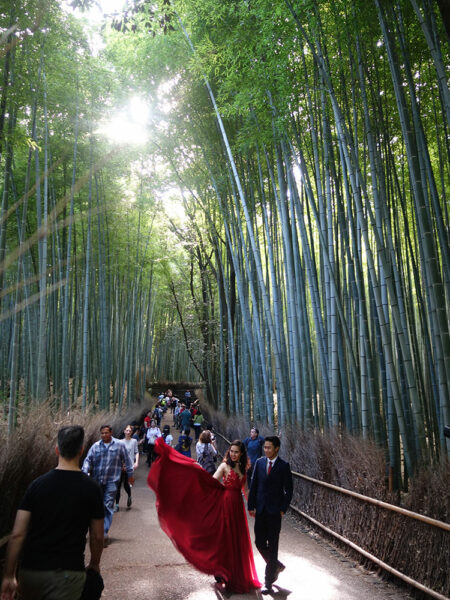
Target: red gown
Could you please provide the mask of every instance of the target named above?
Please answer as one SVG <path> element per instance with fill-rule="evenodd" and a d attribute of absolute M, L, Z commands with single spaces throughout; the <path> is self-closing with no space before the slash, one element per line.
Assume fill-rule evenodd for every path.
<path fill-rule="evenodd" d="M 241 480 L 237 474 L 232 470 L 222 484 L 203 469 L 192 459 L 182 455 L 164 442 L 163 438 L 158 438 L 155 445 L 155 452 L 160 456 L 153 464 L 148 475 L 148 484 L 155 492 L 157 499 L 156 505 L 161 527 L 187 561 L 202 572 L 221 577 L 225 580 L 228 589 L 236 593 L 246 593 L 253 589 L 262 587 L 257 577 L 248 527 L 241 491 L 245 478 Z"/>

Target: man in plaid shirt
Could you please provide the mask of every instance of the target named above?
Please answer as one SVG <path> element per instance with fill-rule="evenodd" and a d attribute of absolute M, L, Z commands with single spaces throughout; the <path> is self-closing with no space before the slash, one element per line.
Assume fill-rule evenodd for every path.
<path fill-rule="evenodd" d="M 92 445 L 83 463 L 82 471 L 92 476 L 92 478 L 100 484 L 103 492 L 103 500 L 105 512 L 104 525 L 105 542 L 110 528 L 114 511 L 114 505 L 117 488 L 121 475 L 122 469 L 126 469 L 128 476 L 128 480 L 130 484 L 134 484 L 133 469 L 133 465 L 125 446 L 122 442 L 112 436 L 112 428 L 108 425 L 104 425 L 100 428 L 101 438 L 102 439 Z"/>

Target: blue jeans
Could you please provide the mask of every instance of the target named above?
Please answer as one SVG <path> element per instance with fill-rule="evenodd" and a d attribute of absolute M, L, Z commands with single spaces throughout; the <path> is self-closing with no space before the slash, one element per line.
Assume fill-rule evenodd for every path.
<path fill-rule="evenodd" d="M 108 534 L 111 525 L 114 512 L 115 499 L 117 491 L 118 481 L 110 482 L 104 484 L 100 484 L 103 492 L 103 500 L 105 512 L 104 521 L 104 535 Z"/>

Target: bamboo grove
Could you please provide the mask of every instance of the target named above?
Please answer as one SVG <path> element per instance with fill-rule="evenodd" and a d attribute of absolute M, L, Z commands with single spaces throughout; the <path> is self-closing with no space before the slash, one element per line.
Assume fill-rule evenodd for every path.
<path fill-rule="evenodd" d="M 146 176 L 131 175 L 130 165 L 138 157 L 128 152 L 126 162 L 120 149 L 108 147 L 95 131 L 117 87 L 104 63 L 92 56 L 84 26 L 62 10 L 57 2 L 7 2 L 2 5 L 2 86 L 0 123 L 2 194 L 0 230 L 0 397 L 10 431 L 15 425 L 19 407 L 50 400 L 55 410 L 77 406 L 87 409 L 129 405 L 144 393 L 145 377 L 136 378 L 136 373 L 147 368 L 152 351 L 154 296 L 153 242 L 154 196 Z"/>
<path fill-rule="evenodd" d="M 65 407 L 78 399 L 103 406 L 133 400 L 135 372 L 147 368 L 151 377 L 204 379 L 210 401 L 225 412 L 278 427 L 342 431 L 374 438 L 384 449 L 396 479 L 448 453 L 442 427 L 450 422 L 449 390 L 450 372 L 449 297 L 450 272 L 448 199 L 450 94 L 448 89 L 449 25 L 431 0 L 365 1 L 265 0 L 188 0 L 152 2 L 136 0 L 104 30 L 105 46 L 97 59 L 77 49 L 77 69 L 69 42 L 58 55 L 58 28 L 69 27 L 54 5 L 27 3 L 29 22 L 20 31 L 37 30 L 3 51 L 2 141 L 1 296 L 1 380 L 5 413 L 13 414 L 20 385 L 24 399 L 40 400 L 51 392 Z M 88 132 L 99 115 L 132 91 L 145 95 L 154 110 L 149 143 L 140 149 L 111 155 L 104 143 Z M 153 224 L 160 213 L 156 189 L 170 180 L 183 200 L 185 220 Z M 125 208 L 123 182 L 136 155 L 148 164 L 165 164 L 164 178 L 158 168 L 140 171 L 136 205 Z M 64 59 L 71 74 L 63 84 L 56 76 Z M 3 9 L 3 31 L 18 17 Z M 77 37 L 75 20 L 70 24 L 72 39 Z M 46 13 L 38 23 L 39 7 Z"/>

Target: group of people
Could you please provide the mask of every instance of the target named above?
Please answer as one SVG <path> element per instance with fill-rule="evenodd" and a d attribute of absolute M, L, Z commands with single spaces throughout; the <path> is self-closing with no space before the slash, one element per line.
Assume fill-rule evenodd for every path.
<path fill-rule="evenodd" d="M 279 457 L 280 440 L 276 435 L 262 438 L 255 427 L 247 439 L 232 441 L 223 461 L 217 464 L 218 453 L 211 430 L 201 430 L 196 447 L 197 462 L 173 445 L 169 426 L 165 426 L 162 433 L 154 438 L 147 435 L 148 445 L 153 444 L 148 484 L 155 491 L 160 525 L 186 559 L 199 570 L 215 576 L 217 589 L 227 592 L 246 593 L 261 586 L 256 573 L 242 493 L 246 496 L 249 515 L 255 518 L 255 543 L 266 563 L 263 594 L 272 594 L 272 586 L 285 566 L 278 560 L 278 546 L 282 517 L 289 506 L 292 495 L 292 477 L 289 464 Z M 59 463 L 55 469 L 37 479 L 29 486 L 19 507 L 8 547 L 1 590 L 1 600 L 13 600 L 20 582 L 21 600 L 70 600 L 100 597 L 103 584 L 99 572 L 100 558 L 107 541 L 114 513 L 118 508 L 122 485 L 127 495 L 127 509 L 132 505 L 131 487 L 134 482 L 134 471 L 139 465 L 138 435 L 130 424 L 126 426 L 123 440 L 114 438 L 109 424 L 100 428 L 101 439 L 91 446 L 80 470 L 80 460 L 83 452 L 84 432 L 82 426 L 67 426 L 59 430 L 56 451 Z M 85 569 L 84 551 L 88 530 L 91 558 Z M 184 507 L 193 501 L 196 507 L 189 519 L 184 519 Z M 155 420 L 150 419 L 149 431 L 157 425 Z"/>
<path fill-rule="evenodd" d="M 175 397 L 170 389 L 160 395 L 153 410 L 148 411 L 143 423 L 141 432 L 142 438 L 139 443 L 143 446 L 143 452 L 147 457 L 146 463 L 150 468 L 155 458 L 154 450 L 156 441 L 159 437 L 163 438 L 168 445 L 172 445 L 174 438 L 170 431 L 170 427 L 167 423 L 161 431 L 161 422 L 165 412 L 170 408 L 173 415 L 173 427 L 179 430 L 179 435 L 175 446 L 176 450 L 187 457 L 191 457 L 191 447 L 193 440 L 191 436 L 191 429 L 193 428 L 195 440 L 198 444 L 205 422 L 198 400 L 193 399 L 190 391 L 186 391 L 183 402 Z"/>

